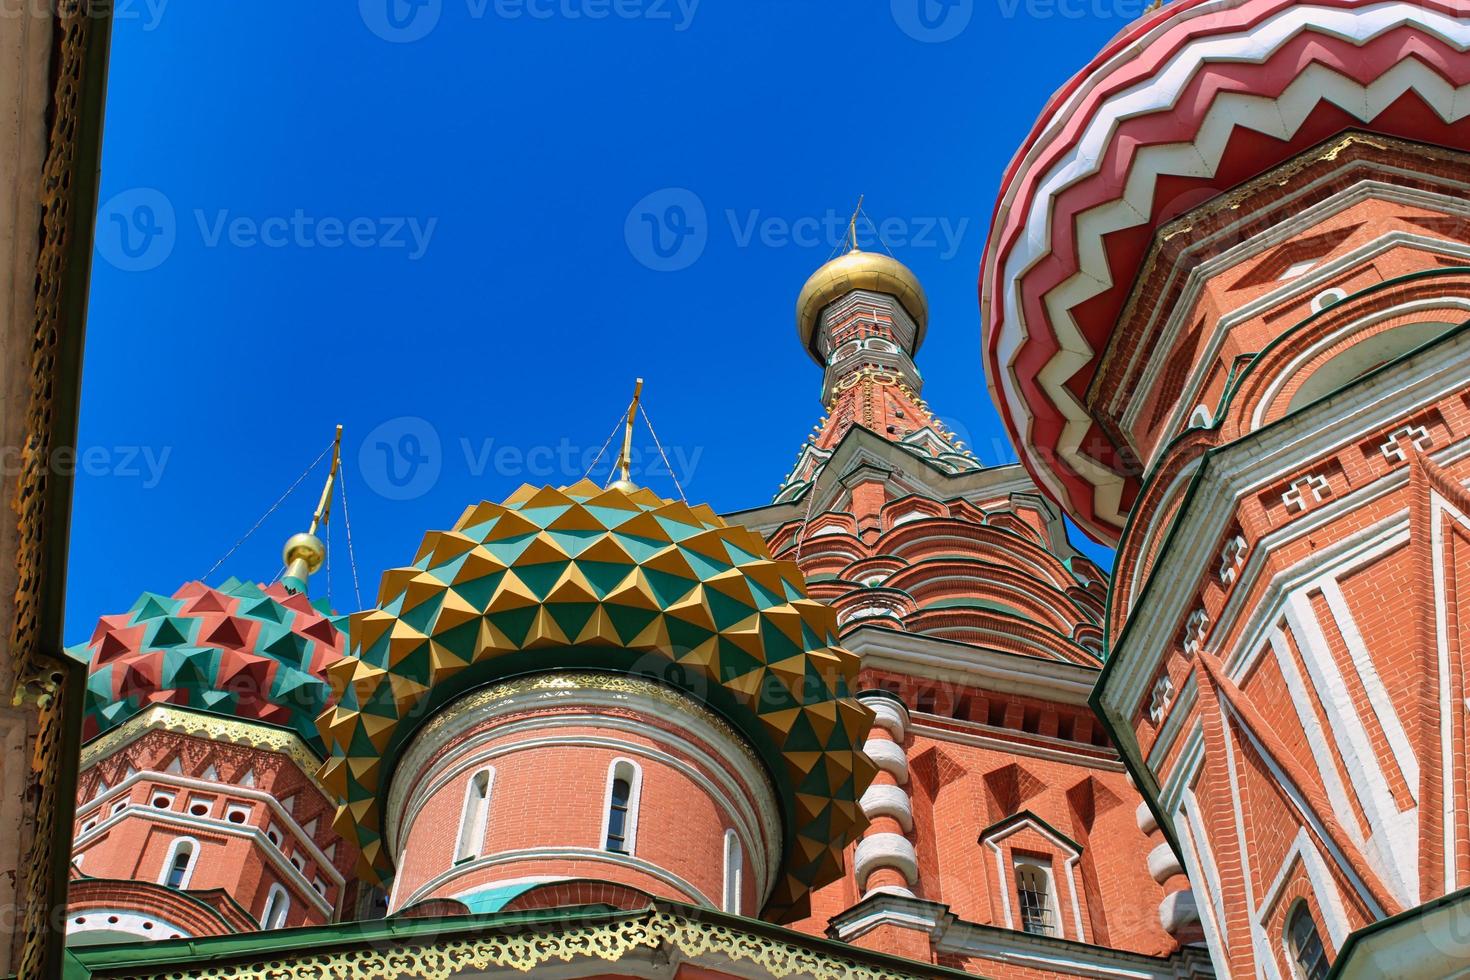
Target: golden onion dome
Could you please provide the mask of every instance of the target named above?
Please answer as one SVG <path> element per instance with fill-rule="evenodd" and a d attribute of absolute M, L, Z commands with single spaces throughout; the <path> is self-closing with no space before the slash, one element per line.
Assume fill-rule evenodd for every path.
<path fill-rule="evenodd" d="M 809 278 L 798 296 L 796 315 L 799 337 L 804 347 L 822 364 L 823 360 L 815 347 L 816 332 L 821 312 L 830 304 L 853 290 L 868 290 L 893 296 L 915 322 L 916 332 L 913 354 L 917 352 L 926 332 L 928 313 L 927 301 L 923 288 L 914 273 L 899 261 L 887 255 L 854 249 L 826 263 Z"/>

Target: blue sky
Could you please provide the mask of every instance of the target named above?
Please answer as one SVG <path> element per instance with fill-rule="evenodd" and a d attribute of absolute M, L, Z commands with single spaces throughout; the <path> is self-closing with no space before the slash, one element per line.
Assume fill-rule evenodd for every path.
<path fill-rule="evenodd" d="M 929 404 L 990 464 L 1013 459 L 983 382 L 975 276 L 1001 171 L 1050 93 L 1141 10 L 1142 0 L 353 0 L 316 4 L 118 0 L 84 376 L 66 640 L 85 640 L 98 614 L 125 610 L 143 589 L 167 592 L 199 576 L 273 578 L 284 538 L 305 525 L 324 476 L 324 463 L 213 573 L 211 569 L 323 451 L 340 421 L 355 559 L 364 603 L 372 603 L 381 570 L 410 560 L 425 529 L 448 527 L 468 503 L 501 498 L 520 484 L 577 480 L 625 407 L 635 375 L 646 378 L 645 403 L 687 496 L 728 512 L 768 502 L 819 414 L 819 371 L 795 341 L 793 304 L 804 279 L 829 256 L 859 194 L 896 255 L 920 275 L 932 303 L 930 335 L 918 359 Z M 340 610 L 358 609 L 340 512 L 331 523 L 331 599 Z M 639 482 L 672 496 L 673 482 L 655 466 Z M 642 429 L 634 446 L 650 461 L 653 442 Z"/>

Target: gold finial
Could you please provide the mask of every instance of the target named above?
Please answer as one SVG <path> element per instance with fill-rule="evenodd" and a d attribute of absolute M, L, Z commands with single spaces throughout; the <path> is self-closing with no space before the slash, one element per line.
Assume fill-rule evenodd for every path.
<path fill-rule="evenodd" d="M 332 460 L 324 487 L 307 532 L 295 534 L 288 539 L 283 550 L 283 557 L 287 568 L 282 580 L 289 592 L 305 592 L 308 576 L 320 567 L 325 557 L 325 545 L 317 535 L 317 531 L 329 521 L 332 492 L 340 464 L 340 444 L 343 426 L 339 424 L 336 429 L 332 451 Z"/>
<path fill-rule="evenodd" d="M 643 382 L 643 378 L 637 378 L 632 399 L 628 408 L 625 425 L 623 444 L 617 463 L 618 479 L 611 484 L 611 488 L 629 492 L 638 488 L 630 479 L 630 465 L 633 431 Z"/>
<path fill-rule="evenodd" d="M 858 244 L 857 237 L 856 224 L 862 209 L 862 205 L 865 195 L 861 193 L 859 199 L 850 219 L 848 233 L 850 247 L 848 251 L 852 252 L 861 251 Z"/>

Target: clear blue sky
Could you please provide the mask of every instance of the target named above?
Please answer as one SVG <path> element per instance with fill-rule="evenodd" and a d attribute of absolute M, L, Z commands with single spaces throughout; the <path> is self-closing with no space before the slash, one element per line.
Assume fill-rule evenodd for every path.
<path fill-rule="evenodd" d="M 333 3 L 121 1 L 114 33 L 71 551 L 67 642 L 85 640 L 98 614 L 125 610 L 144 588 L 166 592 L 209 571 L 325 447 L 342 421 L 348 501 L 364 602 L 372 603 L 381 570 L 410 560 L 425 529 L 448 527 L 468 503 L 502 497 L 522 482 L 572 483 L 609 433 L 637 375 L 646 377 L 645 402 L 688 496 L 726 512 L 767 503 L 818 415 L 819 369 L 798 349 L 791 312 L 803 280 L 833 252 L 835 235 L 861 192 L 894 252 L 922 278 L 933 308 L 929 338 L 919 358 L 929 403 L 991 464 L 1013 459 L 983 383 L 975 275 L 1001 171 L 1050 93 L 1140 11 L 1141 0 L 341 0 Z M 325 471 L 320 467 L 212 577 L 273 578 L 284 538 L 305 525 Z M 332 521 L 331 599 L 343 612 L 356 608 L 340 513 Z M 672 496 L 669 477 L 648 471 L 640 482 Z"/>

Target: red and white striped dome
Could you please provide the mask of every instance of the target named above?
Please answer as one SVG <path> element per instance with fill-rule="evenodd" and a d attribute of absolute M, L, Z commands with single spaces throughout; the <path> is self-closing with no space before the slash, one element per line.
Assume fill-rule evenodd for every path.
<path fill-rule="evenodd" d="M 1007 170 L 982 266 L 980 293 L 989 385 L 1029 470 L 1091 535 L 1116 542 L 1139 484 L 1138 468 L 1084 408 L 1085 395 L 1156 227 L 1344 130 L 1357 129 L 1470 150 L 1470 1 L 1358 2 L 1351 0 L 1179 0 L 1134 23 L 1054 96 Z"/>

